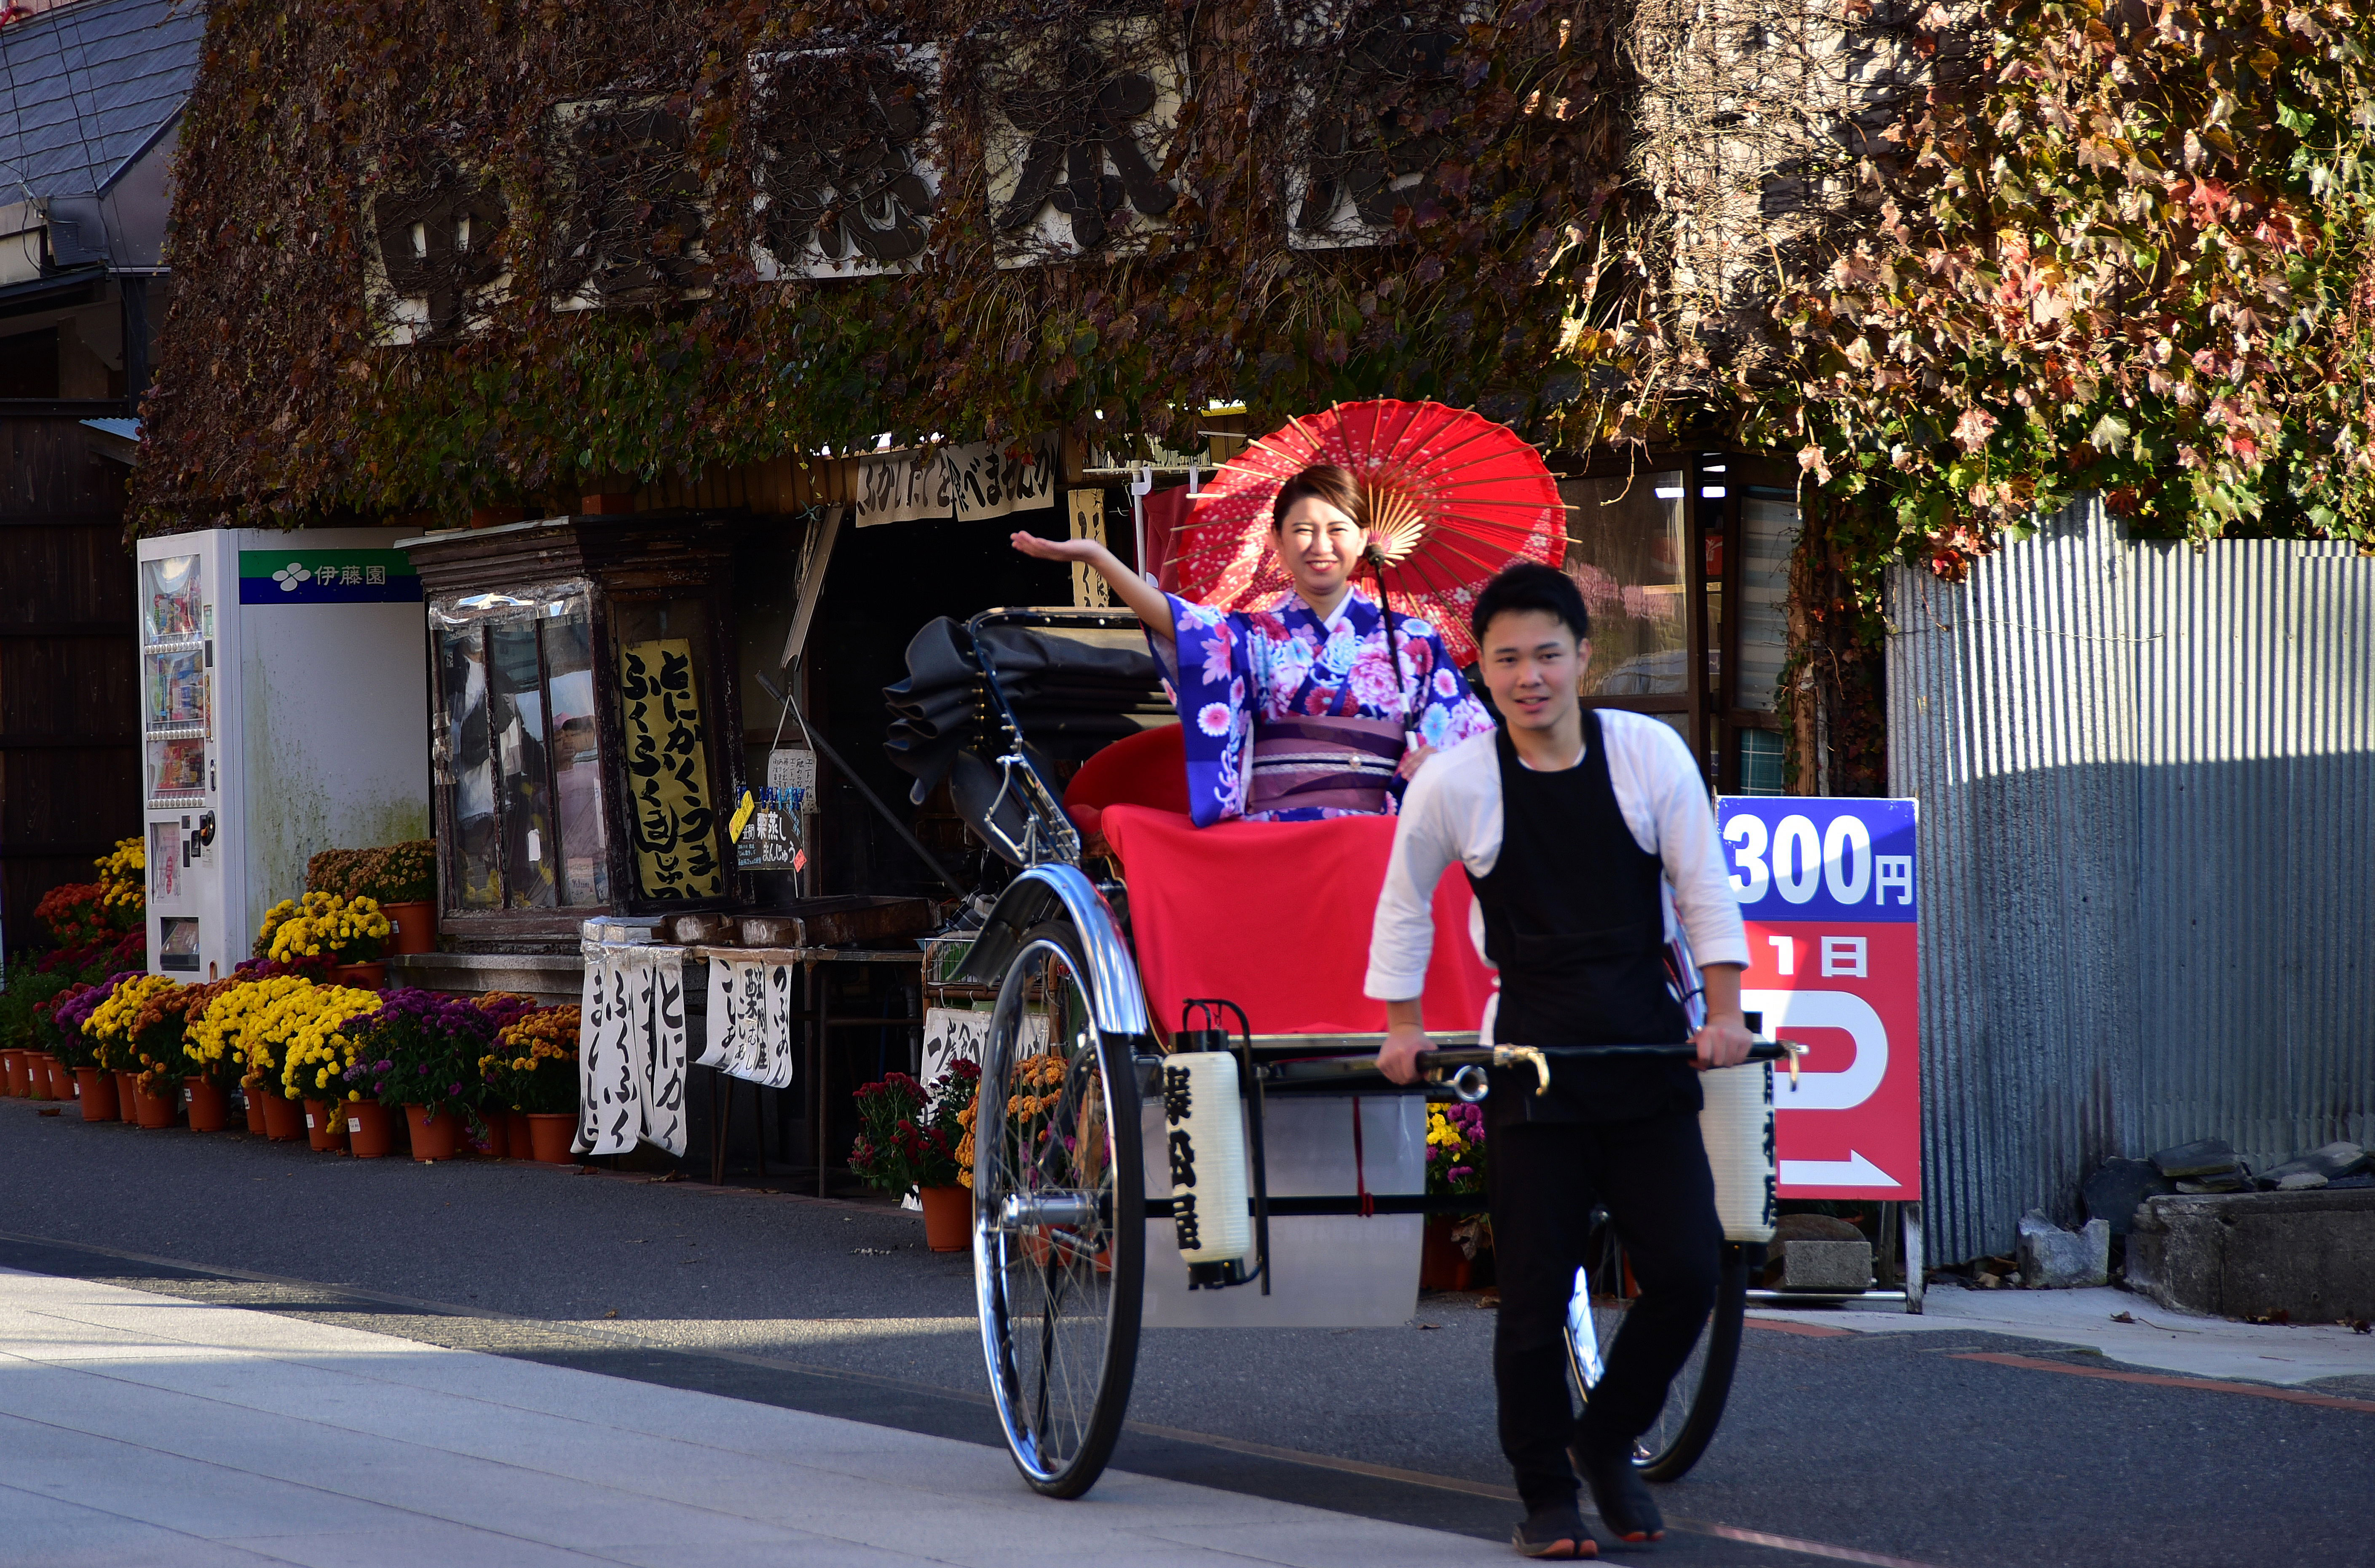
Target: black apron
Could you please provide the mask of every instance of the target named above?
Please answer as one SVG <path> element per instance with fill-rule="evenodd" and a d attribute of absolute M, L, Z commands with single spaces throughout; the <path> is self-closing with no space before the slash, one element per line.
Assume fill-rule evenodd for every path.
<path fill-rule="evenodd" d="M 1690 1039 L 1686 1015 L 1672 992 L 1666 968 L 1660 858 L 1639 848 L 1614 796 L 1602 730 L 1595 712 L 1582 713 L 1586 753 L 1580 766 L 1538 772 L 1519 761 L 1506 729 L 1495 736 L 1504 818 L 1502 845 L 1491 875 L 1471 879 L 1483 913 L 1486 955 L 1501 974 L 1494 1043 L 1536 1045 L 1679 1043 Z M 1613 1122 L 1697 1111 L 1702 1102 L 1696 1071 L 1684 1060 L 1554 1061 L 1550 1092 L 1537 1096 L 1532 1068 L 1493 1069 L 1487 1128 L 1518 1122 Z"/>

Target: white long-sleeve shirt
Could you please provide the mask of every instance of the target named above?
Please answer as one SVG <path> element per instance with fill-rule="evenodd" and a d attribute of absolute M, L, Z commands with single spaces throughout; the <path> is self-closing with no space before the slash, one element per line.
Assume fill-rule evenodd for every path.
<path fill-rule="evenodd" d="M 1378 1000 L 1405 1000 L 1421 996 L 1433 940 L 1432 896 L 1437 881 L 1456 859 L 1480 878 L 1490 875 L 1503 845 L 1503 808 L 1495 736 L 1488 732 L 1430 757 L 1406 792 L 1374 923 L 1365 995 Z M 1747 964 L 1748 948 L 1703 778 L 1680 734 L 1655 717 L 1615 710 L 1598 711 L 1616 803 L 1637 843 L 1663 863 L 1660 900 L 1668 939 L 1681 929 L 1697 964 Z M 1470 937 L 1482 955 L 1485 941 L 1481 906 L 1471 906 Z"/>

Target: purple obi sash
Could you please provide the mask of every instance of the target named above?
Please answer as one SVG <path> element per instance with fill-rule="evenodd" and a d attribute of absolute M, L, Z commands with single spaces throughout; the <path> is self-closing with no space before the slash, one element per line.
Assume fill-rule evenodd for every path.
<path fill-rule="evenodd" d="M 1380 814 L 1387 810 L 1387 792 L 1404 750 L 1403 729 L 1400 720 L 1302 715 L 1256 722 L 1247 810 L 1249 815 L 1307 808 L 1330 808 Z"/>

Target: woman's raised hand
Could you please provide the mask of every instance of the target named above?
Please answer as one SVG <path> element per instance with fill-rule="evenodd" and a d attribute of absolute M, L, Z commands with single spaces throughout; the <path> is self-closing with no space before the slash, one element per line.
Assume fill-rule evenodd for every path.
<path fill-rule="evenodd" d="M 1020 530 L 1009 536 L 1013 548 L 1035 559 L 1086 564 L 1104 577 L 1115 595 L 1161 637 L 1171 636 L 1171 609 L 1163 593 L 1123 564 L 1105 546 L 1090 538 L 1050 539 Z"/>
<path fill-rule="evenodd" d="M 1010 543 L 1018 551 L 1038 559 L 1076 562 L 1092 562 L 1102 548 L 1095 540 L 1088 538 L 1050 539 L 1023 531 L 1018 531 L 1010 535 Z"/>

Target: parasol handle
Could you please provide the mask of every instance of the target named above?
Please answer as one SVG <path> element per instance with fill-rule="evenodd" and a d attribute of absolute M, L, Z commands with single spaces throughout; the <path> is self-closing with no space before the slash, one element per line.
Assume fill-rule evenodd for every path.
<path fill-rule="evenodd" d="M 1403 695 L 1403 677 L 1400 663 L 1398 626 L 1383 575 L 1385 561 L 1384 553 L 1374 538 L 1365 545 L 1364 558 L 1373 569 L 1388 637 L 1389 658 L 1398 701 L 1401 705 L 1406 754 L 1417 749 L 1417 737 L 1410 723 L 1411 714 L 1407 697 Z"/>

